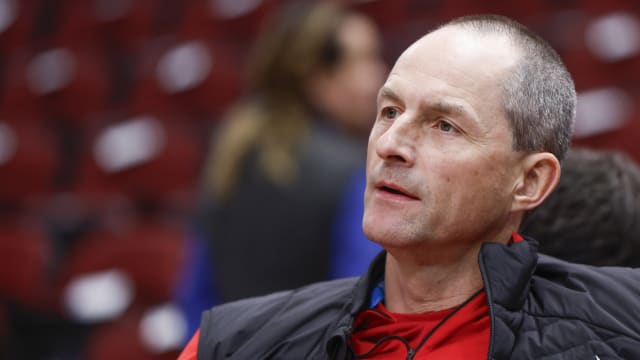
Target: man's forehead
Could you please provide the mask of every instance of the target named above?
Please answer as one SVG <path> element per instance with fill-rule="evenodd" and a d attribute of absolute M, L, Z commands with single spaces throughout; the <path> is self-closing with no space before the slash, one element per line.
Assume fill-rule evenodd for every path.
<path fill-rule="evenodd" d="M 449 55 L 461 59 L 468 58 L 476 61 L 481 59 L 488 60 L 498 60 L 502 63 L 509 63 L 509 59 L 517 60 L 519 52 L 510 37 L 505 34 L 493 32 L 485 32 L 461 25 L 449 25 L 431 32 L 419 39 L 408 48 L 400 57 L 398 61 L 405 57 L 417 56 L 420 57 L 436 57 L 444 55 Z"/>

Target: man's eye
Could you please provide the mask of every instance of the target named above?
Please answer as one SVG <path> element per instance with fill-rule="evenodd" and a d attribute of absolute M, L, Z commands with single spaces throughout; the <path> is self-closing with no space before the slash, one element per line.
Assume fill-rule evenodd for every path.
<path fill-rule="evenodd" d="M 450 132 L 455 131 L 455 128 L 449 123 L 445 121 L 439 121 L 438 124 L 439 131 L 440 130 L 444 132 Z"/>
<path fill-rule="evenodd" d="M 385 118 L 391 119 L 395 119 L 397 117 L 398 113 L 397 109 L 396 109 L 392 107 L 384 107 L 386 108 L 382 109 L 382 116 Z"/>

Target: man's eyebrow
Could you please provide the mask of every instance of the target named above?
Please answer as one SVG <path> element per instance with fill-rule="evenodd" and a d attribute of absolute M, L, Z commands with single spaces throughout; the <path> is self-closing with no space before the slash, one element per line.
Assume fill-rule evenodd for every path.
<path fill-rule="evenodd" d="M 448 115 L 454 117 L 462 119 L 466 119 L 474 123 L 479 122 L 473 112 L 469 111 L 469 109 L 463 105 L 454 103 L 455 102 L 443 101 L 442 100 L 432 104 L 428 106 L 431 110 L 441 114 Z"/>
<path fill-rule="evenodd" d="M 469 115 L 465 108 L 461 105 L 455 104 L 448 102 L 440 101 L 431 105 L 432 109 L 438 112 L 451 115 L 460 115 L 467 116 Z"/>
<path fill-rule="evenodd" d="M 379 90 L 378 95 L 378 99 L 385 97 L 385 98 L 389 98 L 393 100 L 400 100 L 400 97 L 391 89 L 388 87 L 384 86 Z"/>
<path fill-rule="evenodd" d="M 473 120 L 475 119 L 469 111 L 462 105 L 447 101 L 442 100 L 432 103 L 423 103 L 421 107 L 427 111 L 437 112 L 443 114 L 452 116 L 456 116 Z M 390 88 L 384 85 L 378 92 L 378 99 L 385 98 L 390 99 L 394 101 L 401 101 L 400 96 Z"/>

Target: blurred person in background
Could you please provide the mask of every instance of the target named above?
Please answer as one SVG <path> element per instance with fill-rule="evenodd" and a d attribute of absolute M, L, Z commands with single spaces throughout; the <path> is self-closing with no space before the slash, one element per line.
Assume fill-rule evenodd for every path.
<path fill-rule="evenodd" d="M 624 153 L 575 148 L 569 152 L 562 166 L 562 175 L 557 188 L 523 223 L 520 230 L 522 234 L 531 236 L 540 242 L 539 252 L 569 261 L 600 266 L 617 266 L 640 267 L 640 167 Z"/>
<path fill-rule="evenodd" d="M 379 35 L 373 22 L 363 15 L 344 8 L 333 2 L 293 2 L 272 19 L 257 42 L 249 67 L 249 95 L 229 110 L 225 123 L 216 133 L 205 169 L 201 203 L 195 224 L 193 247 L 184 274 L 179 282 L 178 297 L 184 308 L 192 331 L 197 328 L 202 310 L 213 304 L 295 287 L 327 279 L 341 270 L 331 269 L 334 238 L 341 232 L 337 220 L 339 203 L 351 179 L 364 171 L 366 138 L 375 116 L 375 99 L 387 69 L 382 60 Z"/>

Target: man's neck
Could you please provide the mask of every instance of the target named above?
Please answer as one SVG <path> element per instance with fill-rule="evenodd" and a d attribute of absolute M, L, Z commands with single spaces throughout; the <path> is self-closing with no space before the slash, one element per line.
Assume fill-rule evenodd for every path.
<path fill-rule="evenodd" d="M 462 303 L 484 286 L 478 263 L 479 243 L 460 250 L 455 256 L 434 255 L 431 261 L 423 259 L 419 262 L 412 256 L 401 251 L 391 251 L 387 254 L 385 276 L 385 305 L 389 311 L 399 313 L 421 313 L 441 310 L 454 307 Z"/>

